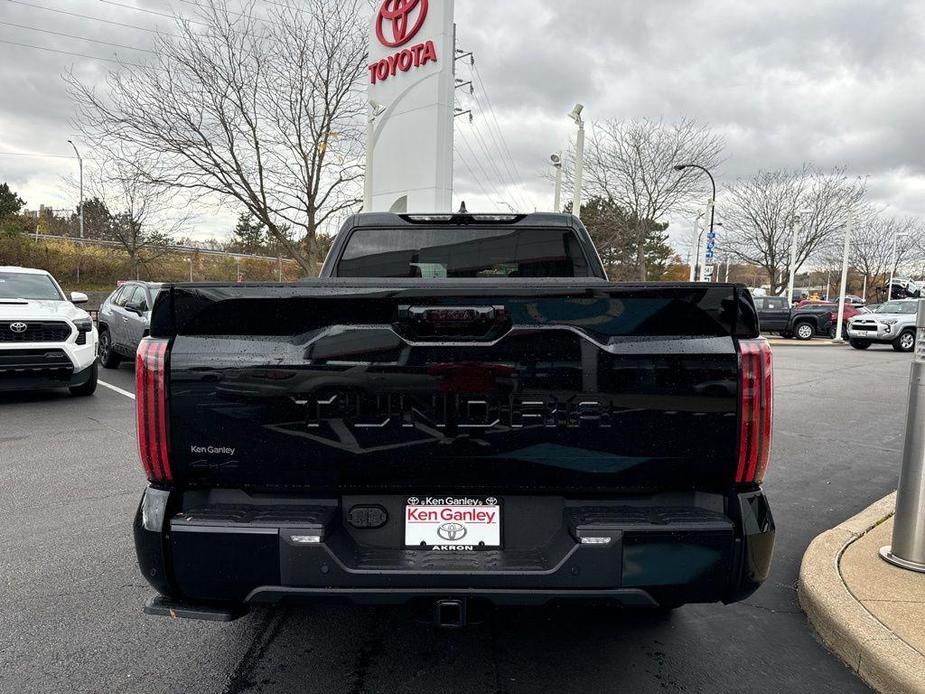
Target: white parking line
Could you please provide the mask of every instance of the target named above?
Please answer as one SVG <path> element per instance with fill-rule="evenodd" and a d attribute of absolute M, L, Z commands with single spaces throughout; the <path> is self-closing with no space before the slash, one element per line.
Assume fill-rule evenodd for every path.
<path fill-rule="evenodd" d="M 137 399 L 136 398 L 135 394 L 132 393 L 110 384 L 105 382 L 101 380 L 98 380 L 98 384 L 127 397 L 133 400 Z"/>

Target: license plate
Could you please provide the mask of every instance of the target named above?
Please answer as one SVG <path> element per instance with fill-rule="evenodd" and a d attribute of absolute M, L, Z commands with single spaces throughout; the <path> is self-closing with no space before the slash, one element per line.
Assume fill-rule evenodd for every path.
<path fill-rule="evenodd" d="M 500 548 L 501 544 L 501 506 L 498 497 L 468 497 L 448 495 L 444 496 L 414 496 L 406 498 L 405 509 L 405 545 L 410 548 L 441 550 L 472 551 Z"/>

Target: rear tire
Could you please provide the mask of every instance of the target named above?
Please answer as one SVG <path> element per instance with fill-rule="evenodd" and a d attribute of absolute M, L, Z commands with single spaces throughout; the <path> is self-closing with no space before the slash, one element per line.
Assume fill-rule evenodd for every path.
<path fill-rule="evenodd" d="M 117 369 L 122 359 L 114 351 L 110 334 L 108 329 L 102 329 L 99 335 L 99 361 L 102 366 L 107 369 Z"/>
<path fill-rule="evenodd" d="M 804 321 L 796 324 L 794 330 L 794 334 L 797 339 L 801 341 L 807 341 L 812 339 L 815 335 L 815 326 L 809 322 Z"/>
<path fill-rule="evenodd" d="M 858 350 L 864 350 L 868 349 L 871 345 L 871 341 L 863 339 L 852 338 L 848 341 L 852 347 Z"/>
<path fill-rule="evenodd" d="M 98 365 L 94 362 L 91 368 L 91 374 L 89 380 L 83 384 L 78 386 L 70 387 L 69 390 L 73 396 L 83 397 L 93 395 L 97 389 L 98 375 Z"/>
<path fill-rule="evenodd" d="M 916 338 L 915 331 L 908 329 L 902 332 L 892 343 L 893 349 L 898 352 L 902 352 L 906 353 L 911 352 L 915 349 Z"/>

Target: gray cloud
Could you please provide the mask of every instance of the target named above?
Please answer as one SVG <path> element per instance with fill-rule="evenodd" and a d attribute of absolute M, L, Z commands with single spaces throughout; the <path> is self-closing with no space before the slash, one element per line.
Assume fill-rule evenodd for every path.
<path fill-rule="evenodd" d="M 871 199 L 901 214 L 925 215 L 925 130 L 921 126 L 925 101 L 925 4 L 917 0 L 712 0 L 651 0 L 647 2 L 516 0 L 493 2 L 456 0 L 459 46 L 476 51 L 477 63 L 523 186 L 513 189 L 498 179 L 478 145 L 479 134 L 488 142 L 490 118 L 462 92 L 459 103 L 476 106 L 475 125 L 459 123 L 458 136 L 464 157 L 467 143 L 488 172 L 487 180 L 473 161 L 474 176 L 457 161 L 457 191 L 475 206 L 496 207 L 496 199 L 513 199 L 543 208 L 551 205 L 551 184 L 543 177 L 549 152 L 565 148 L 575 128 L 564 116 L 576 101 L 584 102 L 588 118 L 674 118 L 686 115 L 711 125 L 726 137 L 728 159 L 718 176 L 720 183 L 766 168 L 797 167 L 806 160 L 821 166 L 845 165 L 855 175 L 868 176 Z M 68 154 L 70 107 L 59 75 L 72 63 L 88 80 L 101 80 L 108 63 L 0 44 L 0 150 Z M 60 176 L 74 170 L 74 161 L 0 156 L 0 179 L 22 190 L 30 205 L 72 206 L 73 194 L 60 185 Z M 150 34 L 2 2 L 0 20 L 146 48 L 152 43 Z M 110 58 L 136 59 L 142 54 L 0 25 L 0 39 Z M 169 27 L 168 20 L 99 2 L 74 3 L 61 0 L 33 0 L 47 6 L 146 27 Z M 189 11 L 185 4 L 163 0 L 136 0 L 137 6 L 160 12 Z M 228 228 L 231 212 L 201 230 L 204 236 Z M 469 70 L 461 61 L 458 72 L 464 78 Z"/>

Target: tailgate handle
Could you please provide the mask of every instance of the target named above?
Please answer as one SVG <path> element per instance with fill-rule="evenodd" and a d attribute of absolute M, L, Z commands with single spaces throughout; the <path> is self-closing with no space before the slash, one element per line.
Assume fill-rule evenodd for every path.
<path fill-rule="evenodd" d="M 477 337 L 482 337 L 496 331 L 499 326 L 509 324 L 510 315 L 505 307 L 496 305 L 462 306 L 424 306 L 402 305 L 398 307 L 398 322 L 419 336 L 443 336 L 447 335 Z"/>

